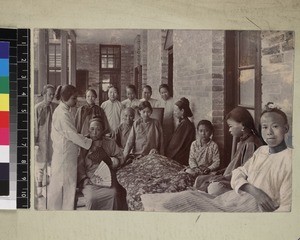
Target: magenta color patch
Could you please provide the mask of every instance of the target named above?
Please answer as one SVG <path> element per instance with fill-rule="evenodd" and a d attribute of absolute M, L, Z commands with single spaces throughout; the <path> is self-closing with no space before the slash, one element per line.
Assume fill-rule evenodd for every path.
<path fill-rule="evenodd" d="M 9 128 L 0 128 L 0 145 L 9 145 L 10 141 Z"/>

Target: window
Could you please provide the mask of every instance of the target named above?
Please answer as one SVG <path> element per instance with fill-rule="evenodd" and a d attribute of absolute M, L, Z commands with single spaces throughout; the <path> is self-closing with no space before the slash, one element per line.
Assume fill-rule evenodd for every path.
<path fill-rule="evenodd" d="M 120 90 L 120 86 L 121 64 L 121 46 L 119 45 L 100 45 L 100 57 L 99 62 L 100 62 L 99 66 L 100 70 L 99 95 L 99 104 L 104 101 L 108 99 L 107 95 L 108 89 L 109 86 L 112 85 L 118 88 L 119 92 Z"/>
<path fill-rule="evenodd" d="M 49 43 L 49 69 L 48 67 L 49 75 L 49 83 L 56 87 L 59 85 L 60 85 L 61 79 L 61 45 L 59 44 Z"/>
<path fill-rule="evenodd" d="M 120 46 L 108 45 L 100 45 L 101 59 L 101 69 L 120 69 Z"/>

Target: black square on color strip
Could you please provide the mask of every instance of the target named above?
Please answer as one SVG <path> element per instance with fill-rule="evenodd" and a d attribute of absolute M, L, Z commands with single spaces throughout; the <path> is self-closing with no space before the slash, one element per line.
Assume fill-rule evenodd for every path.
<path fill-rule="evenodd" d="M 6 29 L 0 28 L 0 39 L 17 39 L 17 29 Z"/>
<path fill-rule="evenodd" d="M 0 163 L 0 180 L 9 180 L 9 163 Z"/>
<path fill-rule="evenodd" d="M 0 196 L 8 196 L 9 194 L 9 180 L 0 180 Z"/>

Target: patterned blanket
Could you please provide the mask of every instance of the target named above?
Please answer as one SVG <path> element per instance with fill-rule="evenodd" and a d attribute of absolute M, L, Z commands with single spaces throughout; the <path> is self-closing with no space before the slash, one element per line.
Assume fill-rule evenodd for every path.
<path fill-rule="evenodd" d="M 148 193 L 154 193 L 177 192 L 183 191 L 192 186 L 195 180 L 192 176 L 182 171 L 183 170 L 183 166 L 173 160 L 167 158 L 167 157 L 156 154 L 145 156 L 139 159 L 134 159 L 132 163 L 120 169 L 117 173 L 117 177 L 119 182 L 127 191 L 127 198 L 128 206 L 129 210 L 144 210 L 143 207 L 140 195 Z"/>

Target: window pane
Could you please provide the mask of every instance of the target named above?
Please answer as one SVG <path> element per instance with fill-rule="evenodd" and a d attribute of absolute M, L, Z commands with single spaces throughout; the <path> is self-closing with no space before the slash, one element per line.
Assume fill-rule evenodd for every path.
<path fill-rule="evenodd" d="M 240 101 L 240 105 L 248 106 L 250 107 L 254 107 L 255 99 L 255 78 L 254 69 L 249 69 L 245 70 L 241 70 L 240 73 L 239 83 Z"/>
<path fill-rule="evenodd" d="M 108 49 L 108 54 L 113 54 L 113 48 L 111 47 L 109 48 Z"/>
<path fill-rule="evenodd" d="M 254 31 L 242 31 L 238 33 L 240 34 L 239 42 L 239 58 L 240 56 L 239 66 L 245 66 L 254 65 L 255 63 L 256 51 L 258 36 L 257 38 L 257 33 Z"/>
<path fill-rule="evenodd" d="M 106 58 L 102 58 L 101 61 L 101 67 L 103 68 L 107 68 L 107 59 Z"/>
<path fill-rule="evenodd" d="M 109 58 L 108 61 L 108 68 L 113 68 L 114 66 L 114 59 L 113 58 Z"/>
<path fill-rule="evenodd" d="M 107 91 L 110 84 L 110 74 L 103 74 L 102 77 L 102 82 L 101 80 L 102 86 L 102 91 L 105 91 L 103 92 Z"/>

